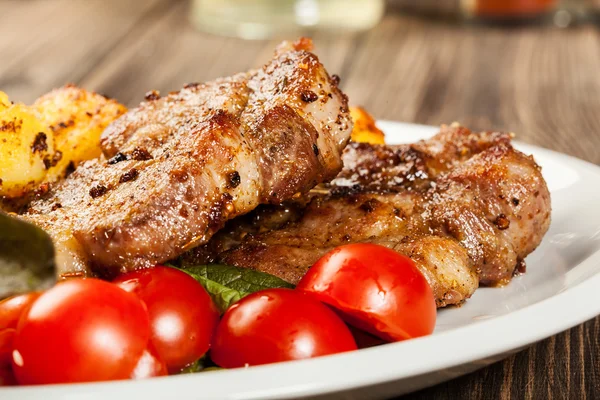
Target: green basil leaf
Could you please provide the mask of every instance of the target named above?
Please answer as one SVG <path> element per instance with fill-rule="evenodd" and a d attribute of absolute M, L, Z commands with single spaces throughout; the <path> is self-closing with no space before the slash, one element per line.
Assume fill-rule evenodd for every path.
<path fill-rule="evenodd" d="M 12 295 L 29 291 L 45 289 L 51 286 L 55 281 L 55 268 L 54 249 L 52 241 L 48 234 L 38 227 L 7 215 L 0 213 L 0 299 Z"/>
<path fill-rule="evenodd" d="M 205 356 L 183 368 L 180 372 L 182 374 L 195 373 L 203 371 L 206 368 L 207 360 L 206 354 Z"/>
<path fill-rule="evenodd" d="M 190 275 L 200 282 L 212 297 L 222 313 L 228 309 L 231 305 L 249 294 L 262 290 L 272 288 L 294 288 L 294 285 L 272 275 L 250 269 L 226 265 L 214 264 L 207 265 L 187 266 L 181 269 Z"/>
<path fill-rule="evenodd" d="M 195 362 L 187 366 L 180 371 L 180 374 L 185 374 L 203 372 L 207 372 L 217 370 L 221 370 L 225 368 L 217 366 L 206 354 L 204 356 Z"/>
<path fill-rule="evenodd" d="M 203 372 L 207 372 L 214 371 L 222 370 L 226 369 L 221 367 L 215 366 L 209 366 L 211 367 L 207 367 L 201 371 Z"/>

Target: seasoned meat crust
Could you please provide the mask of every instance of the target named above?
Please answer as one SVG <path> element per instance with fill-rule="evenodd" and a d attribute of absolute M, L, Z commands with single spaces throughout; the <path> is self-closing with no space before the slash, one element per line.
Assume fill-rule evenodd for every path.
<path fill-rule="evenodd" d="M 274 59 L 261 69 L 202 84 L 189 84 L 180 91 L 161 98 L 156 92 L 149 93 L 146 101 L 111 124 L 102 134 L 101 143 L 104 157 L 84 164 L 41 199 L 31 203 L 25 218 L 43 227 L 54 237 L 63 273 L 92 270 L 102 276 L 112 276 L 118 272 L 154 265 L 176 257 L 186 250 L 206 242 L 227 220 L 250 211 L 262 203 L 279 203 L 297 194 L 306 193 L 317 184 L 334 178 L 342 167 L 341 154 L 348 140 L 352 127 L 346 98 L 310 49 L 310 42 L 305 40 L 294 44 L 286 43 L 279 47 Z"/>
<path fill-rule="evenodd" d="M 278 207 L 261 207 L 249 215 L 232 221 L 207 244 L 182 257 L 182 264 L 215 261 L 252 268 L 271 273 L 295 284 L 319 257 L 336 246 L 356 242 L 372 242 L 397 250 L 413 259 L 432 287 L 438 307 L 460 303 L 472 295 L 480 283 L 488 285 L 504 283 L 511 279 L 516 265 L 539 244 L 550 223 L 550 197 L 539 168 L 531 158 L 513 149 L 508 134 L 488 132 L 475 134 L 460 126 L 444 127 L 436 137 L 410 145 L 386 146 L 351 143 L 344 152 L 344 169 L 331 183 L 315 190 L 301 200 Z"/>

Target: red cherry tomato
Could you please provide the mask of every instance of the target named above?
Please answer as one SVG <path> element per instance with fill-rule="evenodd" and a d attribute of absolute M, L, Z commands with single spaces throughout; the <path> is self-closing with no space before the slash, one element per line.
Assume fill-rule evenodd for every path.
<path fill-rule="evenodd" d="M 12 386 L 17 385 L 17 383 L 13 372 L 11 367 L 9 366 L 7 367 L 0 367 L 0 387 L 3 386 Z"/>
<path fill-rule="evenodd" d="M 332 310 L 304 293 L 288 289 L 269 289 L 250 294 L 229 308 L 218 325 L 211 354 L 212 360 L 221 367 L 230 368 L 308 358 L 348 351 L 358 349 L 347 326 Z"/>
<path fill-rule="evenodd" d="M 174 268 L 159 266 L 124 274 L 114 281 L 123 288 L 136 294 L 147 306 L 150 318 L 151 330 L 151 340 L 159 356 L 166 364 L 169 371 L 176 372 L 203 356 L 210 347 L 211 338 L 219 318 L 219 313 L 210 296 L 202 286 L 188 274 Z"/>
<path fill-rule="evenodd" d="M 12 358 L 13 342 L 14 341 L 15 329 L 11 328 L 0 330 L 0 368 L 10 367 Z"/>
<path fill-rule="evenodd" d="M 16 328 L 19 319 L 23 311 L 33 303 L 41 294 L 40 292 L 31 292 L 26 294 L 14 296 L 6 299 L 0 302 L 0 330 L 7 328 Z"/>
<path fill-rule="evenodd" d="M 397 341 L 426 335 L 433 332 L 436 319 L 436 306 L 432 291 L 426 280 L 415 265 L 409 258 L 382 246 L 364 243 L 359 243 L 338 247 L 319 259 L 298 284 L 297 289 L 310 293 L 319 300 L 339 310 L 344 319 L 350 324 L 388 341 Z"/>
<path fill-rule="evenodd" d="M 95 279 L 73 279 L 58 284 L 40 296 L 21 317 L 15 334 L 12 366 L 18 382 L 22 384 L 43 384 L 125 379 L 129 378 L 149 343 L 150 330 L 148 314 L 145 305 L 135 296 L 110 283 Z"/>

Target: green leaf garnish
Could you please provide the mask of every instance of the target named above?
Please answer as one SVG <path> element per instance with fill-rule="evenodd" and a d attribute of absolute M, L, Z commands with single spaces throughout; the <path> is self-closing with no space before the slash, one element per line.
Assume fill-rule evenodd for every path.
<path fill-rule="evenodd" d="M 212 297 L 215 303 L 223 314 L 231 305 L 247 295 L 262 290 L 272 288 L 295 288 L 292 284 L 272 275 L 246 268 L 216 264 L 207 264 L 209 265 L 187 266 L 181 269 L 202 284 L 207 291 Z"/>

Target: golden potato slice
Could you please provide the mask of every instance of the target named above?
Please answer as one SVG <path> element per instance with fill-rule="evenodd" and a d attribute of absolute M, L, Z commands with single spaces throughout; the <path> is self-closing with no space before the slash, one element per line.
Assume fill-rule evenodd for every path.
<path fill-rule="evenodd" d="M 0 197 L 13 198 L 22 196 L 46 182 L 53 182 L 64 177 L 67 169 L 76 167 L 80 162 L 100 156 L 100 135 L 107 125 L 125 112 L 126 108 L 117 102 L 95 93 L 86 91 L 71 85 L 57 89 L 41 97 L 31 106 L 20 104 L 12 104 L 5 93 L 0 92 Z"/>
<path fill-rule="evenodd" d="M 361 107 L 350 107 L 350 111 L 354 124 L 353 130 L 351 134 L 351 140 L 358 142 L 364 142 L 374 144 L 385 144 L 384 134 L 376 125 L 374 118 L 365 110 Z"/>
<path fill-rule="evenodd" d="M 0 197 L 17 197 L 33 189 L 45 178 L 48 167 L 53 163 L 54 147 L 53 136 L 46 133 L 47 129 L 40 121 L 34 111 L 29 107 L 22 104 L 11 104 L 6 95 L 0 91 Z"/>
<path fill-rule="evenodd" d="M 98 157 L 101 153 L 100 144 L 100 135 L 107 126 L 126 111 L 126 107 L 115 101 L 95 93 L 71 85 L 54 90 L 36 100 L 33 106 L 39 113 L 41 122 L 46 125 L 54 137 L 55 146 L 58 160 L 48 172 L 46 181 L 54 181 L 63 177 L 67 168 L 73 168 L 83 161 Z"/>

